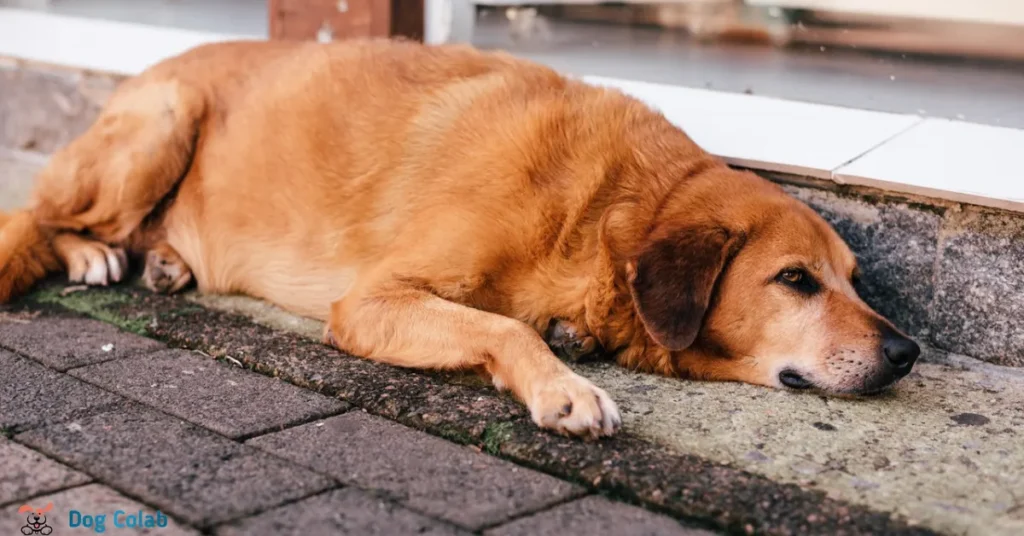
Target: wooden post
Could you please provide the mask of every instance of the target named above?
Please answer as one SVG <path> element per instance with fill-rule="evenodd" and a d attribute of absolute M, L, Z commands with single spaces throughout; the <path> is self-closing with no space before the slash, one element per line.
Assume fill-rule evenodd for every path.
<path fill-rule="evenodd" d="M 355 38 L 403 36 L 422 41 L 423 29 L 423 0 L 269 0 L 270 38 L 275 39 L 304 40 L 318 40 L 322 41 Z"/>
<path fill-rule="evenodd" d="M 391 36 L 399 36 L 417 41 L 422 42 L 424 38 L 425 10 L 425 0 L 392 0 L 391 19 Z"/>

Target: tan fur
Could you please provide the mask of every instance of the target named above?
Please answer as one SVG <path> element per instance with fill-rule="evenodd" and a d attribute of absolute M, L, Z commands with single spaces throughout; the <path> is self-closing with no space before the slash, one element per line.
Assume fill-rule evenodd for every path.
<path fill-rule="evenodd" d="M 0 213 L 0 304 L 5 303 L 15 296 L 25 291 L 38 280 L 59 269 L 60 265 L 46 232 L 40 229 L 32 215 L 24 211 L 11 214 Z"/>
<path fill-rule="evenodd" d="M 610 435 L 619 425 L 618 411 L 608 395 L 561 364 L 539 336 L 553 319 L 569 322 L 616 354 L 623 366 L 660 373 L 777 385 L 781 367 L 799 366 L 821 386 L 842 391 L 859 381 L 829 373 L 828 355 L 853 348 L 859 362 L 877 361 L 877 349 L 862 343 L 880 318 L 858 299 L 849 282 L 855 259 L 835 233 L 816 214 L 755 175 L 731 170 L 650 109 L 618 92 L 588 86 L 526 61 L 458 46 L 427 47 L 406 43 L 373 41 L 330 44 L 236 43 L 205 46 L 160 64 L 122 86 L 90 130 L 56 155 L 39 178 L 33 204 L 36 219 L 53 232 L 88 231 L 98 242 L 150 254 L 146 280 L 156 291 L 176 291 L 189 275 L 203 292 L 249 294 L 328 323 L 327 341 L 357 355 L 405 367 L 482 370 L 525 402 L 539 425 L 576 435 Z M 769 280 L 793 261 L 808 265 L 828 291 L 819 299 L 795 298 Z M 694 340 L 663 331 L 677 320 L 664 316 L 665 296 L 686 295 L 698 274 L 703 282 L 688 325 Z M 701 228 L 726 241 L 717 251 L 687 230 Z M 656 287 L 638 288 L 657 273 Z"/>

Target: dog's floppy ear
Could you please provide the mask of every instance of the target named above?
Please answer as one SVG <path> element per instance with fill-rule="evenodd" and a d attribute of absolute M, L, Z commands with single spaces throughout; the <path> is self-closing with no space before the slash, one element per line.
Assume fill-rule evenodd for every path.
<path fill-rule="evenodd" d="M 19 508 L 18 513 L 32 512 L 35 510 L 31 505 L 25 504 L 27 505 L 23 505 Z"/>
<path fill-rule="evenodd" d="M 718 278 L 729 259 L 738 251 L 745 239 L 743 233 L 731 233 L 725 228 L 708 224 L 681 228 L 649 244 L 632 263 L 627 266 L 630 290 L 636 310 L 648 333 L 660 345 L 672 351 L 682 350 L 692 345 L 700 330 Z"/>
<path fill-rule="evenodd" d="M 44 513 L 46 513 L 53 509 L 53 504 L 54 503 L 50 502 L 43 508 L 39 510 L 39 512 Z"/>

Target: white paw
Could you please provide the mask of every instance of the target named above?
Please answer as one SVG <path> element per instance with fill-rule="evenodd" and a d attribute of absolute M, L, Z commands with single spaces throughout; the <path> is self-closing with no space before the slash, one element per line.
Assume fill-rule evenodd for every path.
<path fill-rule="evenodd" d="M 124 250 L 117 248 L 112 248 L 98 242 L 87 242 L 74 249 L 66 260 L 69 281 L 75 283 L 83 283 L 93 286 L 103 286 L 121 281 L 127 273 L 128 261 Z"/>
<path fill-rule="evenodd" d="M 597 387 L 588 380 L 574 373 L 570 373 L 562 377 L 549 381 L 537 390 L 529 406 L 533 420 L 538 426 L 568 435 L 589 437 L 595 439 L 602 436 L 612 436 L 621 426 L 621 418 L 618 408 L 605 391 Z"/>

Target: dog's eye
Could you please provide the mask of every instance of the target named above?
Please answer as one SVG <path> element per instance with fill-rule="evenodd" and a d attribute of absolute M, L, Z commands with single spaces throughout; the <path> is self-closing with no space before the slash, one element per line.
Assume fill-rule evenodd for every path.
<path fill-rule="evenodd" d="M 789 269 L 782 271 L 779 275 L 779 277 L 789 283 L 794 284 L 798 284 L 802 282 L 806 276 L 802 270 L 796 269 Z"/>
<path fill-rule="evenodd" d="M 798 268 L 787 268 L 780 272 L 776 278 L 777 281 L 793 289 L 805 294 L 814 294 L 819 288 L 817 283 L 812 276 L 802 269 Z"/>

